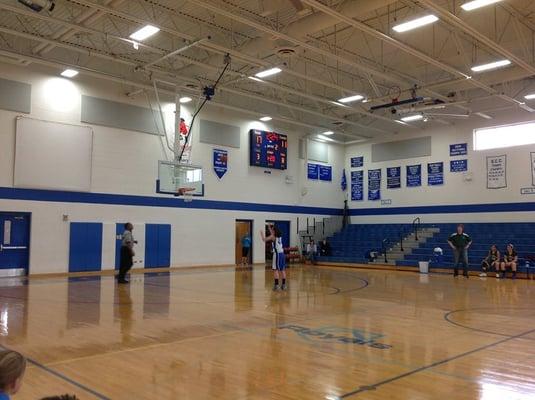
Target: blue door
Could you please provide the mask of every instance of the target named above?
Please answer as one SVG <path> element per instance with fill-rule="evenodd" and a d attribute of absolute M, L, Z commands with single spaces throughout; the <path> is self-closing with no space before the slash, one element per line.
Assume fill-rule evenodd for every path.
<path fill-rule="evenodd" d="M 122 235 L 125 229 L 124 227 L 125 223 L 117 223 L 116 226 L 116 233 L 115 254 L 115 270 L 119 270 L 120 268 L 120 254 L 122 243 Z"/>
<path fill-rule="evenodd" d="M 145 268 L 170 267 L 171 238 L 171 225 L 167 224 L 145 224 Z"/>
<path fill-rule="evenodd" d="M 102 235 L 103 227 L 102 223 L 80 223 L 74 222 L 70 224 L 69 264 L 69 272 L 101 271 L 102 261 Z"/>
<path fill-rule="evenodd" d="M 31 215 L 28 213 L 9 213 L 0 212 L 0 270 L 15 269 L 23 269 L 27 274 L 29 266 L 30 226 Z"/>

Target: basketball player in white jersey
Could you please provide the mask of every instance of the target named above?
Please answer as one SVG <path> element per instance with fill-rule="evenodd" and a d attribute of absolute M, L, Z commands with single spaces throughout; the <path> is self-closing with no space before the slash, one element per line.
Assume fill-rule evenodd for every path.
<path fill-rule="evenodd" d="M 284 251 L 284 247 L 282 241 L 282 234 L 280 230 L 275 226 L 269 226 L 270 236 L 266 237 L 265 238 L 264 231 L 260 231 L 262 240 L 265 242 L 273 242 L 274 254 L 273 252 L 274 259 L 272 268 L 274 269 L 274 283 L 273 290 L 275 291 L 279 290 L 279 271 L 282 276 L 282 284 L 280 288 L 285 291 L 286 287 L 286 261 Z"/>

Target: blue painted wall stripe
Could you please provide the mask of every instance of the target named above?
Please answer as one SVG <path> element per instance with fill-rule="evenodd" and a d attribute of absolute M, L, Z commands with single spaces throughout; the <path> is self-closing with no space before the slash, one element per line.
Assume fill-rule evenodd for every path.
<path fill-rule="evenodd" d="M 535 211 L 535 202 L 524 202 L 520 203 L 504 203 L 482 204 L 443 205 L 429 206 L 405 207 L 363 208 L 365 209 L 350 209 L 350 216 L 368 216 L 391 215 L 400 215 L 409 214 L 413 215 L 430 214 L 474 213 L 519 212 L 526 212 Z"/>
<path fill-rule="evenodd" d="M 342 215 L 342 209 L 305 206 L 299 206 L 253 203 L 209 200 L 196 199 L 188 203 L 177 197 L 162 197 L 100 193 L 76 192 L 0 187 L 0 199 L 53 202 L 99 204 L 150 207 L 180 208 L 260 212 L 322 215 Z"/>

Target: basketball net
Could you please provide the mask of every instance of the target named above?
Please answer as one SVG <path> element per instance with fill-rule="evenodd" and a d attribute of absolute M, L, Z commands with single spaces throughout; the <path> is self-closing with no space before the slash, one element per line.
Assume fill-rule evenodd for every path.
<path fill-rule="evenodd" d="M 178 196 L 182 197 L 183 201 L 188 203 L 193 201 L 193 193 L 195 190 L 195 188 L 185 187 L 181 188 L 180 187 L 177 191 L 177 196 Z"/>

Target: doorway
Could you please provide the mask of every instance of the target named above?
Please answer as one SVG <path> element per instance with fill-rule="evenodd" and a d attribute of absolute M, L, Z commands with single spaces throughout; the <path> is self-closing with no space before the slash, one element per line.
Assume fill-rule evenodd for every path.
<path fill-rule="evenodd" d="M 0 276 L 17 276 L 28 274 L 29 264 L 31 214 L 27 213 L 0 212 Z"/>
<path fill-rule="evenodd" d="M 253 257 L 252 253 L 253 249 L 253 220 L 235 220 L 235 265 L 242 265 L 246 259 L 247 266 L 252 264 Z M 250 245 L 247 252 L 247 247 L 243 244 L 247 244 L 247 240 L 243 239 L 249 237 L 249 243 Z"/>

